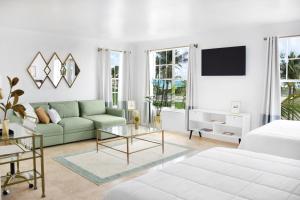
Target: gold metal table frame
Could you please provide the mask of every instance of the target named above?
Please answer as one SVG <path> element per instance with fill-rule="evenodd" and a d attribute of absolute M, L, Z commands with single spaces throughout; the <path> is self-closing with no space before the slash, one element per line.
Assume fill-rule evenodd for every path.
<path fill-rule="evenodd" d="M 119 152 L 124 153 L 126 154 L 127 158 L 127 164 L 129 164 L 130 156 L 132 154 L 146 150 L 153 148 L 155 148 L 161 146 L 162 148 L 162 154 L 164 154 L 164 130 L 160 129 L 157 129 L 153 131 L 149 132 L 135 134 L 127 135 L 113 133 L 112 131 L 108 131 L 107 129 L 101 129 L 101 128 L 96 130 L 96 148 L 98 153 L 99 151 L 99 146 L 101 146 L 112 149 Z M 157 144 L 152 146 L 133 151 L 130 151 L 129 145 L 129 141 L 132 145 L 133 139 L 145 141 L 150 143 Z M 105 144 L 111 142 L 118 141 L 119 140 L 126 140 L 126 152 L 121 150 Z M 159 132 L 161 133 L 161 142 L 150 140 L 144 138 L 140 138 L 140 136 L 143 136 L 156 133 L 160 133 Z M 103 132 L 114 136 L 116 137 L 112 138 L 102 140 L 101 138 L 101 134 Z M 125 125 L 122 127 L 128 127 L 133 125 Z"/>
<path fill-rule="evenodd" d="M 37 179 L 41 179 L 42 194 L 42 198 L 46 197 L 45 196 L 45 181 L 44 160 L 43 139 L 43 135 L 35 132 L 26 128 L 21 125 L 17 124 L 11 124 L 10 127 L 14 130 L 15 134 L 6 138 L 0 135 L 0 143 L 4 143 L 6 145 L 16 145 L 22 150 L 21 157 L 19 154 L 15 154 L 0 156 L 0 165 L 5 165 L 9 164 L 12 171 L 3 176 L 0 177 L 4 184 L 0 184 L 4 191 L 6 191 L 7 187 L 13 185 L 21 183 L 27 182 L 31 184 L 29 184 L 29 188 L 33 187 L 36 191 L 37 187 Z M 27 160 L 32 160 L 32 170 L 20 171 L 20 162 Z M 30 140 L 31 146 L 29 147 L 21 142 L 25 140 Z M 40 159 L 40 171 L 37 170 L 37 159 Z M 15 164 L 17 165 L 16 169 L 17 169 L 15 173 L 11 173 L 15 168 Z M 39 147 L 36 147 L 36 142 L 39 141 L 40 145 Z M 33 184 L 29 182 L 33 181 Z M 22 133 L 17 132 L 21 131 Z"/>

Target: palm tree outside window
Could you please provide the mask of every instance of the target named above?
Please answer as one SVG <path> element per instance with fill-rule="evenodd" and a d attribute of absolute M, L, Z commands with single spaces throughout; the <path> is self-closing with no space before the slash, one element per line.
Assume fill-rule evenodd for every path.
<path fill-rule="evenodd" d="M 188 67 L 189 47 L 184 47 L 182 48 L 177 48 L 160 50 L 154 52 L 154 59 L 153 63 L 154 79 L 152 80 L 153 102 L 154 107 L 168 107 L 178 109 L 185 109 L 186 94 L 187 74 Z"/>
<path fill-rule="evenodd" d="M 280 64 L 281 86 L 281 118 L 289 120 L 300 120 L 300 37 L 289 37 L 285 38 L 279 38 Z"/>
<path fill-rule="evenodd" d="M 119 94 L 120 80 L 119 82 L 120 74 L 120 67 L 122 67 L 122 65 L 123 53 L 118 51 L 111 51 L 111 74 L 112 82 L 111 80 L 112 86 L 112 103 L 114 107 L 117 107 L 119 98 Z"/>

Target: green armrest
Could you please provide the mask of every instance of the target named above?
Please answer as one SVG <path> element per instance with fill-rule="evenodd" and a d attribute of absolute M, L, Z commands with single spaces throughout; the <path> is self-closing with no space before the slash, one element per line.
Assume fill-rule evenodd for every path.
<path fill-rule="evenodd" d="M 125 115 L 125 110 L 123 109 L 110 108 L 106 108 L 106 114 L 115 116 L 120 117 L 124 117 Z"/>

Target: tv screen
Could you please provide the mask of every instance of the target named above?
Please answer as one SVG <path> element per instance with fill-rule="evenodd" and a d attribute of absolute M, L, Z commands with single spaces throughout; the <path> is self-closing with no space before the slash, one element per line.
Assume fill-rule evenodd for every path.
<path fill-rule="evenodd" d="M 220 48 L 210 49 L 203 49 L 202 52 L 202 75 L 205 76 L 238 76 L 245 75 L 246 71 L 246 46 L 237 46 L 235 47 Z"/>

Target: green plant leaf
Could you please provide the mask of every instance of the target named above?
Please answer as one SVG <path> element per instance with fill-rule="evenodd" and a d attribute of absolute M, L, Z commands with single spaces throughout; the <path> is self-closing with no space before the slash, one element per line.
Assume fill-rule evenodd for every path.
<path fill-rule="evenodd" d="M 11 93 L 11 96 L 16 96 L 14 95 L 22 96 L 24 93 L 24 91 L 19 89 L 15 90 Z"/>
<path fill-rule="evenodd" d="M 12 108 L 15 112 L 19 113 L 22 118 L 24 118 L 26 115 L 25 110 L 26 112 L 26 109 L 23 105 L 19 104 L 17 104 L 12 107 Z"/>
<path fill-rule="evenodd" d="M 12 87 L 12 82 L 11 78 L 7 76 L 8 82 L 9 80 L 10 87 Z"/>
<path fill-rule="evenodd" d="M 12 80 L 12 86 L 18 85 L 17 84 L 19 81 L 20 80 L 16 77 L 15 76 Z"/>
<path fill-rule="evenodd" d="M 13 105 L 16 105 L 17 104 L 19 100 L 19 96 L 15 94 L 14 97 Z"/>
<path fill-rule="evenodd" d="M 12 108 L 11 102 L 8 102 L 5 107 L 6 110 L 8 110 Z"/>

